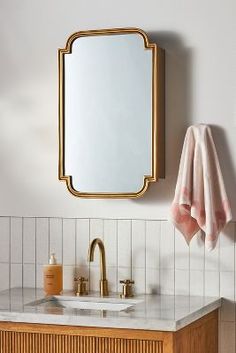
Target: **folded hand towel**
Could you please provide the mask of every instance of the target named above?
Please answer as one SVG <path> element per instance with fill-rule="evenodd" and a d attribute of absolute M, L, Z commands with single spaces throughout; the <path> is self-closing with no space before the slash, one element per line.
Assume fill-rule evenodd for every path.
<path fill-rule="evenodd" d="M 210 128 L 209 126 L 202 124 L 189 127 L 186 134 L 181 157 L 177 182 L 174 199 L 171 209 L 171 216 L 172 220 L 175 225 L 185 237 L 188 244 L 197 231 L 201 229 L 205 232 L 205 245 L 208 250 L 214 249 L 220 232 L 223 228 L 232 218 L 231 211 L 226 193 L 215 146 Z"/>

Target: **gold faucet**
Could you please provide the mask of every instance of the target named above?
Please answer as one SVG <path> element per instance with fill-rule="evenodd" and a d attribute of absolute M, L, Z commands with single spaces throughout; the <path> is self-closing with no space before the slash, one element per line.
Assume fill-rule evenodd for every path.
<path fill-rule="evenodd" d="M 106 269 L 105 250 L 104 245 L 101 239 L 99 238 L 95 238 L 91 243 L 89 247 L 88 254 L 88 261 L 91 262 L 94 260 L 94 252 L 96 245 L 98 245 L 100 252 L 100 272 L 101 276 L 100 281 L 100 294 L 103 298 L 103 296 L 108 296 L 109 292 L 108 291 L 108 282 L 106 278 Z"/>

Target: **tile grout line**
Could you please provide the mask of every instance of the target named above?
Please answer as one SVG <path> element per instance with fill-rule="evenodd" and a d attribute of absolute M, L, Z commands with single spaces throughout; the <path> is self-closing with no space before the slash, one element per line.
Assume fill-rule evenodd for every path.
<path fill-rule="evenodd" d="M 37 221 L 35 217 L 34 219 L 34 233 L 35 247 L 34 251 L 35 263 L 35 267 L 34 265 L 35 271 L 34 282 L 34 287 L 37 288 L 37 276 L 38 278 L 37 273 Z"/>
<path fill-rule="evenodd" d="M 63 255 L 64 251 L 63 252 L 64 240 L 64 218 L 62 218 L 61 223 L 61 236 L 62 234 L 61 239 L 61 252 L 62 264 L 64 267 L 64 259 Z"/>
<path fill-rule="evenodd" d="M 221 238 L 219 235 L 218 240 L 218 260 L 217 258 L 218 268 L 219 283 L 218 290 L 218 294 L 220 297 L 221 289 L 221 268 L 220 259 L 220 255 L 221 251 L 220 253 L 221 245 L 220 247 L 221 243 Z"/>
<path fill-rule="evenodd" d="M 22 216 L 21 220 L 22 218 L 21 230 L 22 246 L 22 250 L 21 248 L 22 252 L 22 288 L 24 288 L 24 249 L 23 251 L 24 247 L 24 235 L 23 237 L 24 233 L 24 219 Z"/>
<path fill-rule="evenodd" d="M 145 279 L 145 289 L 144 291 L 146 295 L 147 291 L 147 236 L 146 238 L 147 232 L 147 221 L 145 221 L 144 226 L 145 224 L 144 238 L 145 244 L 144 242 L 145 246 L 145 254 L 144 252 L 145 260 L 145 270 L 144 274 L 145 278 L 144 281 Z"/>
<path fill-rule="evenodd" d="M 117 278 L 116 283 L 116 290 L 118 293 L 119 287 L 119 280 L 118 275 L 119 277 L 118 264 L 118 220 L 115 220 L 116 224 L 116 274 Z"/>
<path fill-rule="evenodd" d="M 176 275 L 175 271 L 176 257 L 175 251 L 176 247 L 176 230 L 175 226 L 173 227 L 174 233 L 173 231 L 174 235 L 174 275 L 173 273 L 174 277 L 174 294 L 173 292 L 174 298 L 174 318 L 176 318 L 176 303 L 175 299 L 176 287 Z"/>
<path fill-rule="evenodd" d="M 14 218 L 19 218 L 30 219 L 35 218 L 42 219 L 46 218 L 55 219 L 61 219 L 59 220 L 65 219 L 63 220 L 70 219 L 89 220 L 89 219 L 98 220 L 123 220 L 130 221 L 131 219 L 134 220 L 147 221 L 145 220 L 152 221 L 168 221 L 168 219 L 162 218 L 149 218 L 151 219 L 143 218 L 118 218 L 110 217 L 112 218 L 106 217 L 91 217 L 93 218 L 87 217 L 76 217 L 50 216 L 52 217 L 44 216 L 20 216 L 10 215 L 6 215 L 4 216 L 0 216 L 0 218 L 5 218 L 9 217 Z M 236 222 L 236 221 L 230 221 L 232 222 Z"/>
<path fill-rule="evenodd" d="M 11 258 L 11 241 L 12 243 L 11 234 L 11 217 L 9 217 L 9 230 L 8 234 L 9 238 L 9 284 L 8 286 L 10 290 L 11 287 L 11 273 L 12 269 Z"/>
<path fill-rule="evenodd" d="M 161 264 L 161 252 L 160 248 L 161 244 L 161 232 L 162 222 L 160 221 L 158 221 L 159 225 L 159 229 L 158 246 L 158 264 L 159 280 L 159 286 L 158 291 L 160 295 L 161 293 L 161 280 L 160 282 L 161 274 L 161 268 L 160 270 Z"/>
<path fill-rule="evenodd" d="M 234 223 L 234 239 L 233 237 L 234 243 L 234 323 L 236 326 L 236 307 L 235 303 L 236 295 L 235 286 L 236 288 L 235 275 L 235 242 L 236 228 Z M 236 339 L 236 334 L 235 336 L 235 341 Z M 236 343 L 235 346 L 236 348 Z"/>
<path fill-rule="evenodd" d="M 91 270 L 90 261 L 88 264 L 89 283 L 89 291 L 91 291 Z M 91 219 L 88 219 L 88 224 L 89 240 L 89 245 L 90 247 L 91 237 L 91 233 L 90 235 L 91 231 Z"/>
<path fill-rule="evenodd" d="M 47 232 L 47 247 L 48 245 L 47 254 L 47 263 L 45 265 L 48 263 L 50 255 L 50 249 L 51 233 L 51 224 L 49 216 L 47 219 L 47 226 L 48 224 L 47 229 L 48 227 Z M 42 282 L 42 287 L 44 287 L 44 283 L 43 284 Z M 44 281 L 44 280 L 43 278 L 43 283 Z"/>
<path fill-rule="evenodd" d="M 72 285 L 73 291 L 76 289 L 76 285 L 75 280 L 77 277 L 77 271 L 76 267 L 77 261 L 76 255 L 77 243 L 77 221 L 78 220 L 74 219 L 74 260 L 73 277 L 73 287 Z"/>
<path fill-rule="evenodd" d="M 131 281 L 133 278 L 133 220 L 130 220 L 130 247 L 130 271 Z"/>
<path fill-rule="evenodd" d="M 159 288 L 160 295 L 162 292 L 162 278 L 161 263 L 161 244 L 162 230 L 163 226 L 161 220 L 160 222 L 160 229 L 159 244 L 159 280 L 160 290 Z"/>
<path fill-rule="evenodd" d="M 75 269 L 76 267 L 78 262 L 77 255 L 77 227 L 78 229 L 77 219 L 75 219 L 75 254 L 74 252 L 75 258 Z M 77 274 L 78 273 L 75 273 L 75 277 Z"/>
<path fill-rule="evenodd" d="M 204 243 L 203 252 L 203 293 L 204 297 L 206 294 L 206 282 L 205 284 L 206 278 L 206 260 L 205 253 L 206 255 L 205 250 L 205 245 Z M 201 237 L 202 235 L 202 230 L 200 235 Z"/>
<path fill-rule="evenodd" d="M 176 229 L 174 226 L 174 233 L 173 231 L 174 239 L 174 295 L 175 297 L 176 289 L 176 275 L 175 271 L 176 263 L 176 256 L 175 252 L 176 246 Z"/>
<path fill-rule="evenodd" d="M 233 239 L 234 243 L 234 322 L 236 326 L 236 306 L 235 304 L 236 294 L 235 287 L 236 289 L 235 274 L 235 244 L 236 228 L 234 223 L 234 235 Z M 236 334 L 235 336 L 235 341 L 236 339 Z M 236 348 L 236 343 L 235 346 Z"/>
<path fill-rule="evenodd" d="M 191 278 L 190 273 L 190 258 L 191 254 L 190 249 L 190 244 L 188 247 L 188 258 L 189 256 L 188 261 L 188 270 L 189 274 L 188 272 L 189 283 L 188 294 L 190 298 L 191 285 L 190 287 L 190 284 L 191 279 L 190 276 Z"/>
<path fill-rule="evenodd" d="M 103 244 L 105 240 L 104 233 L 104 219 L 102 219 L 102 238 Z M 105 247 L 105 244 L 104 245 Z"/>
<path fill-rule="evenodd" d="M 51 234 L 51 225 L 50 218 L 48 218 L 48 254 L 47 255 L 49 256 L 47 256 L 49 260 L 50 254 L 50 248 Z"/>

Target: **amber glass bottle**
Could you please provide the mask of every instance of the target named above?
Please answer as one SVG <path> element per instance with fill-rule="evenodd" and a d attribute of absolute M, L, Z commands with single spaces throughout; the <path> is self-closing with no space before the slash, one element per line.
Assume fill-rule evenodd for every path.
<path fill-rule="evenodd" d="M 49 264 L 43 266 L 44 289 L 45 294 L 48 295 L 59 295 L 61 292 L 63 288 L 63 279 L 62 281 L 63 276 L 62 265 L 57 263 L 55 256 L 56 255 L 52 253 L 49 260 Z"/>

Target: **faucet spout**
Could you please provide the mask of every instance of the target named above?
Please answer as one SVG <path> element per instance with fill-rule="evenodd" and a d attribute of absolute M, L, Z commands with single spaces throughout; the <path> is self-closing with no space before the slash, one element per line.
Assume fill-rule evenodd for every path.
<path fill-rule="evenodd" d="M 89 247 L 88 254 L 88 260 L 89 262 L 93 262 L 94 260 L 94 252 L 97 244 L 100 252 L 100 295 L 103 296 L 108 296 L 109 292 L 108 291 L 108 282 L 106 278 L 106 266 L 105 249 L 104 245 L 101 239 L 99 238 L 95 238 L 91 243 Z"/>

